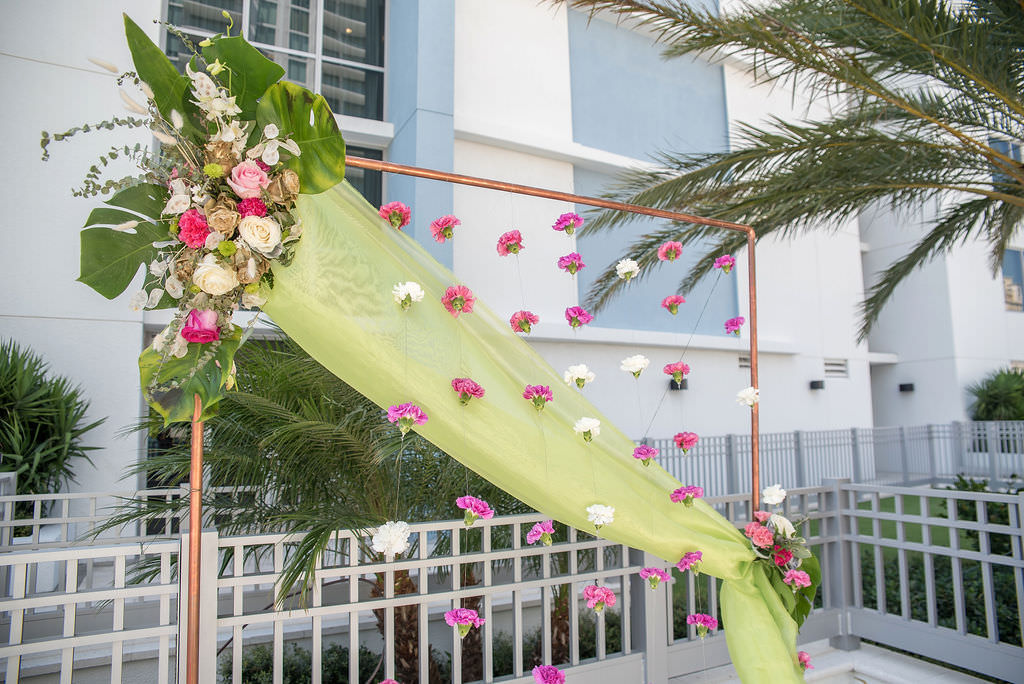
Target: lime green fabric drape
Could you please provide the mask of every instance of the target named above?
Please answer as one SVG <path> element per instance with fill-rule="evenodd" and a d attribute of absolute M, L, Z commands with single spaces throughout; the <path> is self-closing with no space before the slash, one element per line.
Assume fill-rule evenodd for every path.
<path fill-rule="evenodd" d="M 344 183 L 320 195 L 301 195 L 298 204 L 304 236 L 291 266 L 274 266 L 275 285 L 265 311 L 293 338 L 336 375 L 383 407 L 411 401 L 421 406 L 430 419 L 416 430 L 444 451 L 531 506 L 565 524 L 592 531 L 585 509 L 595 502 L 615 507 L 614 522 L 600 529 L 601 536 L 647 551 L 674 564 L 687 551 L 702 550 L 704 571 L 728 581 L 722 593 L 723 618 L 732 659 L 744 682 L 802 682 L 795 649 L 796 628 L 753 556 L 746 539 L 729 522 L 700 500 L 691 508 L 670 501 L 669 493 L 680 484 L 656 464 L 646 468 L 631 456 L 634 444 L 513 332 L 506 321 L 478 300 L 472 313 L 454 319 L 439 302 L 446 288 L 457 283 L 453 274 L 430 257 L 414 240 L 388 226 L 352 187 Z M 404 313 L 393 301 L 392 286 L 405 281 L 419 282 L 427 296 Z M 486 389 L 485 397 L 461 406 L 449 384 L 454 377 L 471 377 Z M 550 385 L 555 399 L 539 414 L 521 394 L 526 384 Z M 601 419 L 601 433 L 588 445 L 571 427 L 582 416 Z"/>

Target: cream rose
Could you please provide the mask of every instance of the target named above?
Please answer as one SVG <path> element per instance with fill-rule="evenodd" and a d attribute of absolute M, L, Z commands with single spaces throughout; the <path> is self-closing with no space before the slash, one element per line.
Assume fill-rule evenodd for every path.
<path fill-rule="evenodd" d="M 282 231 L 279 224 L 273 219 L 268 217 L 246 216 L 239 221 L 238 229 L 239 235 L 251 249 L 260 253 L 269 258 L 273 258 L 279 255 L 281 250 Z"/>
<path fill-rule="evenodd" d="M 226 294 L 236 288 L 240 284 L 234 269 L 227 269 L 220 265 L 213 254 L 207 254 L 201 261 L 192 275 L 193 282 L 203 291 L 211 295 L 217 296 Z"/>

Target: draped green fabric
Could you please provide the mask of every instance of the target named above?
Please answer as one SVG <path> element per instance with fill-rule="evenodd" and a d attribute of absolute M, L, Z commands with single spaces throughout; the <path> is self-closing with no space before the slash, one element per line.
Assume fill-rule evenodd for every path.
<path fill-rule="evenodd" d="M 288 267 L 274 265 L 275 286 L 264 311 L 319 362 L 382 407 L 412 401 L 423 408 L 430 420 L 415 430 L 462 463 L 531 506 L 565 524 L 592 531 L 585 508 L 596 503 L 614 506 L 614 522 L 601 528 L 600 536 L 649 552 L 673 564 L 687 551 L 703 551 L 703 571 L 723 579 L 722 616 L 733 661 L 744 683 L 803 681 L 796 657 L 796 627 L 740 532 L 701 500 L 691 507 L 671 502 L 668 494 L 680 484 L 655 463 L 645 468 L 631 455 L 635 445 L 512 331 L 506 320 L 478 300 L 472 312 L 453 319 L 440 302 L 446 288 L 459 282 L 412 239 L 391 227 L 347 182 L 319 195 L 301 195 L 298 204 L 304 234 L 296 258 Z M 405 312 L 393 301 L 392 286 L 405 281 L 419 282 L 427 295 Z M 485 388 L 486 395 L 462 407 L 449 383 L 456 377 L 470 377 Z M 526 384 L 550 385 L 555 399 L 540 413 L 521 395 Z M 600 434 L 589 444 L 573 431 L 575 421 L 584 416 L 601 419 Z"/>

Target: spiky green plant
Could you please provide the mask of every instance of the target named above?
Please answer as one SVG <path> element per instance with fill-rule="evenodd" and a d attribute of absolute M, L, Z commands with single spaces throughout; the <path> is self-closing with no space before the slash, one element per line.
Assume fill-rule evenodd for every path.
<path fill-rule="evenodd" d="M 17 473 L 17 494 L 35 494 L 55 492 L 74 478 L 74 466 L 82 461 L 89 462 L 88 452 L 96 448 L 82 444 L 84 435 L 104 421 L 85 422 L 89 404 L 80 388 L 75 386 L 66 378 L 50 374 L 42 358 L 11 340 L 0 340 L 0 471 Z"/>
<path fill-rule="evenodd" d="M 1003 369 L 992 373 L 979 382 L 971 385 L 967 389 L 974 399 L 970 409 L 972 420 L 983 421 L 1024 420 L 1024 373 L 1011 369 Z"/>
<path fill-rule="evenodd" d="M 737 56 L 757 83 L 796 83 L 813 97 L 829 97 L 841 105 L 821 119 L 796 122 L 777 120 L 763 126 L 740 124 L 728 151 L 706 154 L 659 154 L 660 169 L 626 173 L 610 196 L 626 201 L 752 225 L 759 236 L 786 235 L 848 217 L 876 203 L 913 211 L 943 198 L 945 209 L 916 244 L 881 273 L 862 305 L 861 338 L 865 336 L 899 283 L 917 267 L 972 237 L 988 242 L 992 270 L 999 269 L 1007 243 L 1020 225 L 1024 206 L 1024 168 L 1005 142 L 1024 140 L 1024 11 L 1019 0 L 776 0 L 744 6 L 720 15 L 684 0 L 562 0 L 575 9 L 604 12 L 652 31 L 663 46 L 666 59 L 700 54 L 716 63 Z M 665 239 L 706 246 L 707 252 L 697 268 L 679 284 L 683 294 L 712 269 L 713 257 L 743 248 L 746 236 L 690 225 L 672 225 L 639 237 L 627 254 L 641 264 L 641 277 L 658 263 L 656 249 Z M 599 310 L 623 285 L 611 264 L 588 292 L 589 304 Z M 629 217 L 607 212 L 584 229 L 591 233 L 622 225 Z"/>

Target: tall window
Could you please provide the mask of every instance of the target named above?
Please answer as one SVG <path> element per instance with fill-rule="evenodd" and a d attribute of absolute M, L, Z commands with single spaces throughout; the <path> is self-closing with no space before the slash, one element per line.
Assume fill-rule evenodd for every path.
<path fill-rule="evenodd" d="M 1016 249 L 1006 249 L 1005 251 L 1002 269 L 1006 310 L 1011 311 L 1024 311 L 1024 250 Z"/>
<path fill-rule="evenodd" d="M 324 95 L 334 113 L 377 120 L 383 119 L 384 0 L 168 0 L 167 20 L 197 41 L 224 30 L 226 22 L 221 13 L 226 10 L 232 15 L 236 32 L 241 29 L 248 40 L 285 69 L 285 78 Z M 167 34 L 167 53 L 181 70 L 191 55 L 176 36 Z"/>

